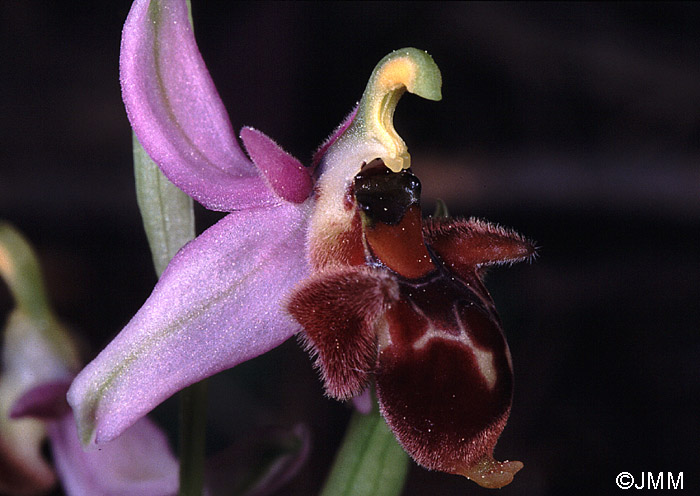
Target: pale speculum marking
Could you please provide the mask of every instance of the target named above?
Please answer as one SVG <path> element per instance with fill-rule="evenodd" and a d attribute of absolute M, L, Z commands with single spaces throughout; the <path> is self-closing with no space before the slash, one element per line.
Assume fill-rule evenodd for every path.
<path fill-rule="evenodd" d="M 428 323 L 425 333 L 417 340 L 413 344 L 414 350 L 419 350 L 425 347 L 430 340 L 437 339 L 448 341 L 457 342 L 465 346 L 472 352 L 477 364 L 477 366 L 489 390 L 493 389 L 497 380 L 497 370 L 495 364 L 494 353 L 480 348 L 472 341 L 459 315 L 456 302 L 453 304 L 452 309 L 459 331 L 458 335 L 445 330 L 439 329 L 434 326 L 432 320 L 427 317 L 423 312 L 412 303 L 414 310 L 422 316 Z"/>

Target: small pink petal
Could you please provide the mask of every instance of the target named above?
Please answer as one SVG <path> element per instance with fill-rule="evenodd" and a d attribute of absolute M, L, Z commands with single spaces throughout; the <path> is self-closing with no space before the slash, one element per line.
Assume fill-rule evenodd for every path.
<path fill-rule="evenodd" d="M 117 439 L 102 446 L 98 450 L 84 451 L 79 439 L 75 423 L 72 415 L 66 414 L 58 421 L 50 423 L 48 429 L 55 464 L 66 493 L 73 496 L 163 496 L 176 494 L 178 487 L 178 463 L 170 449 L 167 438 L 157 426 L 146 418 L 141 419 Z"/>
<path fill-rule="evenodd" d="M 68 393 L 68 399 L 75 412 L 84 443 L 109 441 L 165 399 L 186 386 L 259 355 L 277 346 L 298 331 L 299 327 L 284 310 L 280 302 L 297 282 L 307 275 L 309 268 L 303 250 L 310 206 L 284 203 L 274 208 L 245 210 L 228 215 L 178 252 L 162 276 L 148 300 L 122 331 L 77 377 Z"/>
<path fill-rule="evenodd" d="M 284 150 L 270 138 L 258 130 L 245 126 L 241 131 L 240 137 L 249 155 L 262 174 L 270 187 L 278 196 L 287 201 L 295 203 L 302 203 L 307 199 L 313 187 L 313 182 L 308 171 L 299 161 Z"/>
<path fill-rule="evenodd" d="M 31 417 L 43 420 L 47 420 L 59 418 L 70 410 L 66 402 L 66 395 L 73 378 L 68 379 L 42 383 L 32 388 L 23 394 L 14 404 L 10 412 L 10 418 L 16 419 L 23 417 Z"/>
<path fill-rule="evenodd" d="M 141 144 L 170 180 L 186 193 L 210 209 L 228 211 L 272 204 L 276 200 L 238 145 L 228 116 L 199 52 L 189 21 L 185 0 L 136 0 L 124 25 L 120 59 L 120 71 L 123 97 L 130 122 Z"/>

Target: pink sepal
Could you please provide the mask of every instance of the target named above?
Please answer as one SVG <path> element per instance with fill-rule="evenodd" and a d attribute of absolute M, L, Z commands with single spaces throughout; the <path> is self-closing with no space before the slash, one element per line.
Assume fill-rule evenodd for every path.
<path fill-rule="evenodd" d="M 224 211 L 230 211 L 273 204 L 276 199 L 240 148 L 226 111 L 198 49 L 190 24 L 185 0 L 136 0 L 124 25 L 120 56 L 120 72 L 123 98 L 131 125 L 144 148 L 165 174 L 175 185 L 209 209 Z"/>
<path fill-rule="evenodd" d="M 285 203 L 274 208 L 247 210 L 230 214 L 180 250 L 173 259 L 144 305 L 115 339 L 77 376 L 68 393 L 68 399 L 75 413 L 84 444 L 105 442 L 114 438 L 165 399 L 186 386 L 273 349 L 298 331 L 299 327 L 283 309 L 280 303 L 295 284 L 308 275 L 308 265 L 303 251 L 308 219 L 308 205 Z"/>

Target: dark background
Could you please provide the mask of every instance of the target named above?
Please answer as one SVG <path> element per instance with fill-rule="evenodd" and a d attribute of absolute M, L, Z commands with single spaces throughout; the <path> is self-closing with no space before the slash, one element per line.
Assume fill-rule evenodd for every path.
<path fill-rule="evenodd" d="M 393 49 L 411 45 L 430 51 L 443 73 L 443 101 L 435 104 L 407 95 L 398 107 L 395 124 L 412 151 L 414 169 L 424 184 L 424 205 L 429 213 L 437 196 L 445 200 L 454 214 L 482 217 L 514 228 L 536 240 L 541 249 L 537 262 L 493 271 L 487 282 L 501 313 L 513 356 L 517 380 L 511 419 L 496 449 L 496 457 L 522 460 L 526 467 L 500 495 L 615 494 L 618 472 L 683 471 L 686 494 L 700 491 L 698 405 L 700 386 L 699 280 L 700 194 L 700 6 L 689 3 L 634 4 L 286 3 L 192 2 L 199 46 L 237 129 L 246 124 L 263 130 L 304 162 L 355 104 L 376 61 Z M 148 296 L 155 279 L 135 200 L 130 152 L 130 130 L 121 104 L 118 71 L 119 33 L 130 4 L 126 1 L 83 3 L 22 0 L 0 2 L 2 76 L 0 80 L 0 215 L 24 231 L 38 249 L 57 311 L 85 340 L 89 358 L 123 326 Z M 210 411 L 212 450 L 268 424 L 308 423 L 313 436 L 312 458 L 282 494 L 316 495 L 350 413 L 348 407 L 323 398 L 321 386 L 304 352 L 293 340 L 268 354 L 225 373 L 213 380 Z M 404 495 L 456 495 L 489 493 L 464 479 L 412 467 Z M 156 416 L 171 428 L 174 401 L 157 409 Z M 12 304 L 6 290 L 0 287 L 0 310 L 4 316 Z M 202 230 L 220 216 L 198 209 Z"/>

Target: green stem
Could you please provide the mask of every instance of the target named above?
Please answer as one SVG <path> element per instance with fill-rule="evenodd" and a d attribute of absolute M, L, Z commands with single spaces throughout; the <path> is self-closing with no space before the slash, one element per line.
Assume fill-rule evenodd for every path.
<path fill-rule="evenodd" d="M 137 199 L 154 262 L 156 273 L 160 276 L 171 259 L 180 248 L 195 236 L 193 200 L 171 183 L 148 155 L 134 134 L 133 145 Z M 180 464 L 179 480 L 180 484 L 179 496 L 201 496 L 203 488 L 206 427 L 207 389 L 206 379 L 181 391 L 180 396 L 179 446 Z M 187 4 L 190 22 L 192 24 L 191 7 L 189 0 Z"/>
<path fill-rule="evenodd" d="M 203 380 L 186 388 L 180 392 L 180 429 L 179 433 L 180 483 L 179 496 L 200 496 L 203 491 L 206 427 L 207 396 L 208 392 L 207 381 Z"/>
<path fill-rule="evenodd" d="M 190 198 L 168 181 L 155 163 L 151 159 L 134 136 L 133 141 L 136 187 L 138 203 L 142 216 L 157 275 L 160 276 L 179 248 L 194 237 L 195 233 L 193 204 Z M 180 473 L 181 495 L 200 496 L 202 489 L 206 415 L 206 385 L 203 381 L 182 391 L 180 403 Z"/>
<path fill-rule="evenodd" d="M 402 492 L 409 466 L 410 459 L 397 442 L 378 410 L 376 403 L 373 410 L 370 414 L 365 415 L 355 411 L 350 421 L 349 426 L 341 446 L 336 455 L 333 466 L 321 493 L 321 496 L 397 496 Z"/>

